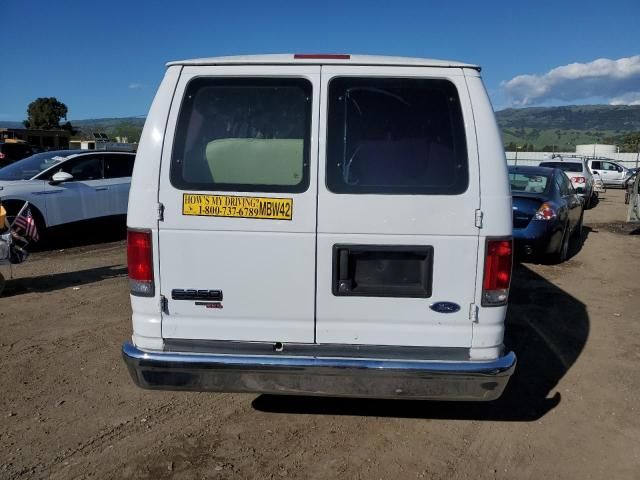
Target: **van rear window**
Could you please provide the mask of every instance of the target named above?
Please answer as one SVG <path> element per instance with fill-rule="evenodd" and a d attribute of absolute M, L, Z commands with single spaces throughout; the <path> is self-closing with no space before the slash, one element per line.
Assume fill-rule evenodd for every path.
<path fill-rule="evenodd" d="M 341 77 L 331 80 L 329 87 L 327 155 L 327 187 L 335 193 L 424 194 L 456 195 L 466 191 L 469 181 L 467 150 L 462 112 L 456 87 L 448 80 L 411 78 L 372 78 Z"/>
<path fill-rule="evenodd" d="M 306 79 L 198 77 L 187 85 L 177 124 L 171 164 L 171 182 L 177 188 L 188 190 L 286 192 L 295 193 L 305 191 L 309 183 L 309 152 L 312 86 Z"/>

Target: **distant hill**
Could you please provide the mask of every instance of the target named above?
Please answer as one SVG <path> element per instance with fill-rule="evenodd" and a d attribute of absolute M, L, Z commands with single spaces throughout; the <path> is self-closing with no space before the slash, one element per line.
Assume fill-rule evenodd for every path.
<path fill-rule="evenodd" d="M 618 131 L 623 132 L 640 130 L 640 106 L 583 105 L 577 106 L 511 108 L 496 112 L 496 116 L 501 127 L 511 129 L 526 128 L 574 130 Z"/>
<path fill-rule="evenodd" d="M 501 129 L 505 145 L 512 143 L 519 146 L 526 144 L 540 150 L 546 147 L 553 147 L 557 150 L 573 150 L 576 144 L 605 143 L 622 144 L 621 137 L 628 133 L 640 131 L 640 106 L 583 105 L 583 106 L 535 107 L 503 110 L 496 112 L 497 121 Z"/>
<path fill-rule="evenodd" d="M 22 122 L 10 121 L 0 121 L 0 128 L 24 128 Z"/>
<path fill-rule="evenodd" d="M 113 139 L 117 136 L 122 137 L 127 137 L 130 142 L 135 142 L 139 141 L 141 132 L 146 118 L 136 117 L 125 117 L 123 118 L 109 118 L 97 119 L 75 120 L 71 121 L 72 125 L 81 132 L 80 135 L 90 136 L 92 132 L 97 132 L 106 133 L 109 137 Z"/>

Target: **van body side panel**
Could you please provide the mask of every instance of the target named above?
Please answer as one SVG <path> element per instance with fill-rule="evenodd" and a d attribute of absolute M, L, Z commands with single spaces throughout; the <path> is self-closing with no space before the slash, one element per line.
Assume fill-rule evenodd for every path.
<path fill-rule="evenodd" d="M 314 342 L 314 324 L 315 240 L 317 188 L 317 143 L 320 66 L 275 66 L 192 66 L 184 68 L 176 92 L 176 98 L 182 98 L 171 109 L 168 132 L 178 132 L 167 136 L 164 147 L 160 181 L 160 201 L 164 206 L 164 220 L 159 225 L 161 293 L 167 300 L 162 322 L 163 338 L 282 342 Z M 188 128 L 178 127 L 181 108 L 187 109 L 188 102 L 194 102 Z M 308 125 L 288 100 L 292 95 L 304 104 Z M 256 178 L 256 182 L 273 183 L 274 187 L 237 183 L 247 176 Z M 173 148 L 179 144 L 179 135 L 196 146 L 179 151 Z M 205 160 L 190 171 L 187 164 L 189 158 Z M 304 131 L 305 141 L 297 140 L 290 131 Z M 219 298 L 208 297 L 201 292 L 219 292 Z M 295 164 L 304 152 L 304 165 Z M 307 185 L 296 186 L 303 175 Z M 300 88 L 305 91 L 306 100 L 301 97 Z M 291 87 L 291 94 L 281 92 Z"/>
<path fill-rule="evenodd" d="M 471 321 L 469 317 L 469 305 L 474 291 L 476 252 L 473 238 L 452 236 L 356 234 L 318 234 L 318 296 L 317 337 L 319 343 L 338 343 L 372 345 L 432 346 L 443 347 L 469 347 L 471 336 Z M 331 252 L 335 244 L 346 244 L 362 245 L 416 245 L 433 247 L 434 255 L 432 286 L 433 290 L 430 298 L 365 297 L 336 297 L 332 292 Z M 435 303 L 444 301 L 455 303 L 461 308 L 455 313 L 437 313 L 429 308 Z M 472 272 L 466 275 L 461 275 L 459 264 L 472 265 Z M 321 262 L 329 264 L 320 266 Z"/>
<path fill-rule="evenodd" d="M 480 259 L 485 258 L 485 238 L 490 237 L 510 237 L 512 233 L 512 207 L 510 187 L 508 182 L 507 165 L 500 134 L 490 101 L 480 77 L 473 71 L 466 78 L 478 132 L 478 152 L 483 171 L 480 176 L 481 206 L 483 213 L 483 225 L 480 230 L 481 238 L 479 249 Z M 477 290 L 475 303 L 479 306 L 478 319 L 473 325 L 472 358 L 480 359 L 496 357 L 501 349 L 504 333 L 504 323 L 507 306 L 481 307 L 481 289 Z M 478 285 L 482 285 L 484 269 L 480 264 L 476 281 Z"/>
<path fill-rule="evenodd" d="M 358 79 L 349 93 L 361 92 L 365 95 L 382 94 L 381 101 L 397 102 L 416 115 L 416 122 L 425 122 L 424 131 L 429 131 L 431 123 L 439 123 L 437 118 L 421 118 L 411 106 L 421 98 L 414 95 L 410 99 L 402 97 L 404 79 L 417 81 L 417 88 L 427 88 L 430 80 L 439 81 L 436 91 L 446 84 L 455 94 L 450 99 L 461 112 L 462 122 L 455 133 L 464 137 L 467 155 L 468 183 L 463 191 L 454 194 L 336 193 L 321 179 L 318 189 L 318 221 L 316 330 L 318 343 L 348 343 L 384 345 L 447 346 L 470 347 L 473 327 L 468 313 L 476 295 L 478 239 L 479 232 L 475 224 L 475 212 L 480 207 L 479 170 L 474 124 L 464 76 L 461 69 L 387 67 L 323 66 L 322 71 L 322 105 L 342 100 L 331 93 L 332 81 L 346 78 Z M 391 284 L 390 295 L 348 296 L 335 295 L 335 245 L 355 245 L 369 248 L 399 246 L 411 249 L 432 248 L 431 289 L 428 296 L 405 296 L 392 294 L 399 286 Z M 381 140 L 371 148 L 368 138 L 359 145 L 347 145 L 345 159 L 357 168 L 358 155 L 368 149 L 370 159 L 386 155 L 382 162 L 410 162 L 425 151 L 420 142 L 430 142 L 427 152 L 441 152 L 438 134 L 419 138 L 396 130 L 390 125 L 387 137 L 378 132 L 388 127 L 373 125 L 372 135 Z M 320 117 L 320 175 L 337 162 L 329 158 L 328 131 L 333 116 L 323 108 Z M 366 98 L 354 96 L 353 105 L 346 105 L 367 129 L 374 122 L 367 118 Z M 384 272 L 387 267 L 402 269 L 401 262 L 394 266 L 392 260 L 381 253 L 379 263 L 375 265 L 375 258 L 362 267 Z M 398 87 L 387 91 L 384 82 L 377 86 L 376 79 L 398 80 Z M 436 303 L 448 305 L 449 311 L 438 311 Z M 388 145 L 397 145 L 398 154 L 385 154 L 392 148 Z M 445 161 L 441 154 L 433 153 L 435 161 Z M 359 188 L 359 179 L 353 179 L 354 190 Z M 392 178 L 397 172 L 389 168 L 389 174 Z M 406 92 L 415 87 L 410 81 Z M 409 268 L 407 275 L 415 274 Z M 402 282 L 407 278 L 397 277 Z"/>
<path fill-rule="evenodd" d="M 143 129 L 134 167 L 128 205 L 127 223 L 128 227 L 148 229 L 152 231 L 152 235 L 154 252 L 158 252 L 158 179 L 161 161 L 162 149 L 167 121 L 174 93 L 182 67 L 176 66 L 168 68 L 156 94 Z M 159 288 L 154 297 L 141 297 L 131 295 L 133 332 L 133 342 L 141 348 L 154 349 L 162 349 L 161 320 Z M 157 287 L 161 279 L 160 274 L 159 263 L 154 261 L 154 275 Z"/>
<path fill-rule="evenodd" d="M 480 175 L 481 202 L 484 214 L 481 236 L 509 236 L 512 232 L 512 206 L 506 159 L 500 133 L 488 95 L 480 77 L 476 76 L 468 76 L 466 80 L 473 108 L 473 112 L 478 131 L 477 142 L 478 154 L 483 170 Z"/>
<path fill-rule="evenodd" d="M 174 230 L 161 233 L 161 248 L 166 249 L 166 245 L 179 245 L 185 254 L 162 256 L 162 272 L 173 272 L 164 292 L 168 299 L 169 307 L 163 318 L 163 338 L 234 340 L 280 342 L 313 342 L 313 281 L 315 243 L 313 234 L 305 233 L 240 232 L 226 231 L 213 232 L 201 231 L 195 235 L 193 230 Z M 195 301 L 171 299 L 171 290 L 191 288 L 221 289 L 223 294 L 222 308 L 208 308 Z M 183 269 L 184 262 L 191 257 L 195 260 L 190 269 Z M 310 281 L 302 281 L 302 274 L 312 277 Z M 199 256 L 200 266 L 194 263 Z"/>

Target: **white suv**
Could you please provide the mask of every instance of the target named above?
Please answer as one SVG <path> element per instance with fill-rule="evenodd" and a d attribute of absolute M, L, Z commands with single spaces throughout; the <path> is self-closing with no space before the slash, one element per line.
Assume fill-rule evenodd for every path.
<path fill-rule="evenodd" d="M 491 400 L 500 396 L 515 366 L 515 354 L 504 350 L 503 337 L 512 265 L 511 199 L 505 157 L 494 115 L 477 66 L 429 59 L 341 55 L 272 55 L 189 60 L 170 63 L 145 123 L 133 177 L 128 216 L 128 254 L 133 330 L 132 342 L 125 342 L 122 353 L 135 382 L 145 388 L 467 400 Z"/>
<path fill-rule="evenodd" d="M 610 186 L 616 186 L 623 187 L 627 179 L 631 176 L 631 172 L 625 167 L 617 163 L 607 159 L 588 159 L 588 165 L 592 172 L 599 175 L 605 185 Z"/>
<path fill-rule="evenodd" d="M 102 217 L 126 215 L 128 198 L 135 153 L 77 150 L 42 152 L 26 158 L 0 169 L 0 198 L 10 217 L 14 216 L 27 200 L 31 205 L 31 210 L 39 230 L 49 227 Z"/>

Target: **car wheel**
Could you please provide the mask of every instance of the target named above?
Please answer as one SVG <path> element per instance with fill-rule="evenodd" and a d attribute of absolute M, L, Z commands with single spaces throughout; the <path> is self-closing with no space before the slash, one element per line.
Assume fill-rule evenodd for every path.
<path fill-rule="evenodd" d="M 573 234 L 573 238 L 580 244 L 582 242 L 583 230 L 583 221 L 584 213 L 582 213 L 578 223 L 577 224 L 574 228 Z"/>
<path fill-rule="evenodd" d="M 592 204 L 592 196 L 587 197 L 589 198 L 585 197 L 584 204 L 583 208 L 586 210 L 586 209 L 590 209 Z"/>
<path fill-rule="evenodd" d="M 46 229 L 45 225 L 44 220 L 40 212 L 34 206 L 30 206 L 31 210 L 36 226 L 39 236 L 39 243 L 41 243 L 46 234 Z M 23 202 L 19 201 L 20 202 L 9 201 L 11 202 L 6 202 L 5 206 L 7 213 L 7 221 L 10 225 L 14 221 L 15 217 L 23 206 Z"/>
<path fill-rule="evenodd" d="M 6 285 L 6 281 L 4 276 L 0 272 L 0 295 L 2 295 Z"/>
<path fill-rule="evenodd" d="M 567 260 L 570 244 L 570 236 L 569 225 L 567 224 L 564 229 L 563 234 L 562 240 L 558 251 L 552 254 L 551 258 L 554 263 L 562 263 Z"/>

